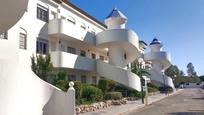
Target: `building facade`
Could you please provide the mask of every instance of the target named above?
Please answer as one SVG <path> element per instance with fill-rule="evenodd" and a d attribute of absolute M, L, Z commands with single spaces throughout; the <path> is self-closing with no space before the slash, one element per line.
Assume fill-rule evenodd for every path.
<path fill-rule="evenodd" d="M 154 38 L 150 44 L 149 46 L 151 50 L 150 52 L 144 54 L 144 59 L 147 61 L 151 61 L 152 65 L 152 69 L 150 70 L 149 71 L 151 75 L 150 76 L 151 80 L 156 83 L 160 85 L 165 87 L 166 86 L 173 88 L 174 91 L 175 89 L 174 84 L 172 78 L 166 75 L 165 74 L 165 70 L 169 68 L 171 65 L 171 57 L 169 53 L 164 51 L 163 52 L 162 46 L 163 48 L 163 44 L 156 38 Z"/>
<path fill-rule="evenodd" d="M 4 26 L 1 23 L 0 34 L 0 93 L 0 114 L 5 115 L 28 115 L 59 115 L 57 114 L 65 115 L 69 113 L 68 108 L 73 109 L 72 105 L 74 103 L 74 99 L 64 92 L 42 80 L 31 71 L 31 56 L 37 54 L 50 54 L 54 68 L 54 72 L 58 73 L 61 69 L 67 71 L 68 75 L 67 80 L 80 81 L 83 83 L 91 83 L 96 84 L 101 77 L 115 81 L 128 87 L 136 90 L 141 91 L 140 77 L 127 69 L 127 65 L 141 57 L 148 61 L 154 61 L 145 56 L 143 51 L 144 46 L 140 43 L 137 34 L 132 30 L 125 28 L 128 18 L 116 8 L 114 8 L 104 21 L 105 21 L 105 25 L 99 21 L 71 3 L 65 0 L 25 0 L 17 4 L 16 0 L 12 1 L 8 0 L 7 6 L 16 2 L 16 7 L 8 14 L 15 17 L 11 20 L 0 20 L 0 23 L 6 22 Z M 4 14 L 4 7 L 0 3 L 0 12 Z M 6 16 L 4 17 L 8 19 L 10 17 Z M 14 12 L 15 8 L 19 9 Z"/>

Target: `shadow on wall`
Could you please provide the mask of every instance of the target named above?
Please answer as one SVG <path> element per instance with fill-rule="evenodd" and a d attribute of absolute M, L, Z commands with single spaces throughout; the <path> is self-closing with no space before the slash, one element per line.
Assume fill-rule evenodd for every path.
<path fill-rule="evenodd" d="M 39 33 L 39 37 L 47 38 L 48 36 L 48 24 L 46 24 L 48 23 L 44 24 Z"/>
<path fill-rule="evenodd" d="M 87 32 L 83 40 L 84 42 L 88 42 L 87 43 L 96 45 L 96 37 L 93 33 L 89 32 Z"/>
<path fill-rule="evenodd" d="M 76 69 L 88 71 L 92 71 L 95 72 L 96 70 L 96 60 L 87 58 L 88 57 L 77 56 L 77 58 L 75 62 L 74 67 Z"/>

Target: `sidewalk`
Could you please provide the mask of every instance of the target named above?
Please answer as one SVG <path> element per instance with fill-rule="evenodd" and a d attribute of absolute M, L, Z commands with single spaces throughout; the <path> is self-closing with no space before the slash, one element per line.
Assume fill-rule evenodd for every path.
<path fill-rule="evenodd" d="M 138 101 L 127 101 L 129 102 L 125 105 L 117 106 L 112 106 L 108 108 L 103 109 L 98 111 L 91 112 L 80 114 L 78 115 L 121 115 L 126 114 L 134 110 L 140 109 L 141 108 L 146 106 L 140 102 L 142 101 L 140 100 L 136 100 Z M 153 104 L 151 103 L 156 102 L 161 100 L 167 97 L 168 97 L 167 95 L 163 94 L 156 94 L 158 95 L 150 96 L 148 97 L 148 101 L 149 103 L 147 104 Z M 178 93 L 182 90 L 179 90 L 175 92 L 170 94 L 169 97 L 170 96 L 176 94 Z"/>

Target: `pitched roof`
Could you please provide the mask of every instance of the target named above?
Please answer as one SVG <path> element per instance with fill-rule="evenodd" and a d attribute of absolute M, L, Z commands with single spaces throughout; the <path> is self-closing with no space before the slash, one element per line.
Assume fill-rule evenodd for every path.
<path fill-rule="evenodd" d="M 113 8 L 113 10 L 111 12 L 106 18 L 107 19 L 111 17 L 120 17 L 126 19 L 128 18 L 116 8 Z"/>
<path fill-rule="evenodd" d="M 151 45 L 157 44 L 161 44 L 161 40 L 160 42 L 157 38 L 154 38 L 150 44 Z"/>
<path fill-rule="evenodd" d="M 58 3 L 59 4 L 63 2 L 70 6 L 81 13 L 86 16 L 100 25 L 105 28 L 107 28 L 107 26 L 103 23 L 89 14 L 78 7 L 67 0 L 52 0 Z"/>

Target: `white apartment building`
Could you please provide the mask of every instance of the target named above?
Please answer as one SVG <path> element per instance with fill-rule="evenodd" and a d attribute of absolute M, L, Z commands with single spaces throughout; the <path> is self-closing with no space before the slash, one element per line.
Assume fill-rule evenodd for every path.
<path fill-rule="evenodd" d="M 147 61 L 153 61 L 157 63 L 154 58 L 160 61 L 160 56 L 158 56 L 151 58 L 145 54 L 143 56 L 143 52 L 145 45 L 143 41 L 139 43 L 139 39 L 136 33 L 132 30 L 125 28 L 128 18 L 116 8 L 114 8 L 104 21 L 105 25 L 87 13 L 66 0 L 24 0 L 20 1 L 14 0 L 4 0 L 0 6 L 0 13 L 4 16 L 0 21 L 0 71 L 0 114 L 5 115 L 57 115 L 60 113 L 64 115 L 68 114 L 70 109 L 74 108 L 69 106 L 75 104 L 74 97 L 67 93 L 67 94 L 55 87 L 42 80 L 31 71 L 31 61 L 30 57 L 34 54 L 50 54 L 55 71 L 64 70 L 68 72 L 70 80 L 77 80 L 86 83 L 97 83 L 100 78 L 102 77 L 113 80 L 135 90 L 141 91 L 141 85 L 139 76 L 128 70 L 126 66 L 141 57 L 142 57 Z M 8 15 L 5 11 L 9 5 L 12 8 L 8 11 Z M 165 65 L 165 61 L 160 62 Z M 157 73 L 162 73 L 159 69 Z M 153 78 L 159 75 L 155 74 Z M 157 64 L 154 65 L 153 68 L 157 66 Z"/>
<path fill-rule="evenodd" d="M 1 25 L 0 46 L 0 93 L 1 91 L 0 100 L 0 114 L 5 115 L 28 115 L 39 115 L 43 114 L 48 115 L 58 115 L 59 111 L 63 115 L 67 114 L 70 107 L 74 102 L 73 97 L 61 91 L 57 88 L 43 81 L 31 71 L 31 61 L 30 57 L 34 54 L 45 54 L 50 53 L 55 71 L 62 69 L 68 72 L 70 80 L 78 80 L 84 83 L 97 83 L 98 79 L 102 77 L 116 81 L 130 88 L 140 91 L 141 89 L 140 78 L 135 74 L 126 69 L 126 66 L 140 56 L 139 47 L 139 40 L 137 34 L 132 30 L 126 29 L 127 17 L 115 8 L 111 12 L 105 20 L 105 24 L 102 23 L 71 3 L 64 0 L 27 0 L 20 2 L 7 0 L 9 2 L 3 1 L 5 5 L 16 3 L 16 7 L 14 4 L 14 9 L 11 8 L 11 14 L 5 15 L 5 20 L 1 20 L 0 22 L 6 25 Z M 7 9 L 1 5 L 1 12 L 5 14 L 2 10 Z M 14 16 L 14 20 L 10 20 L 10 16 Z"/>
<path fill-rule="evenodd" d="M 150 52 L 144 54 L 144 59 L 147 61 L 151 61 L 152 65 L 152 69 L 149 71 L 151 75 L 150 76 L 151 80 L 156 83 L 162 85 L 168 86 L 173 88 L 174 91 L 175 89 L 174 84 L 172 78 L 168 76 L 164 73 L 166 69 L 168 69 L 171 65 L 171 57 L 169 53 L 164 51 L 163 52 L 162 46 L 163 48 L 163 44 L 156 38 L 154 38 L 150 44 L 149 46 L 151 50 Z"/>

